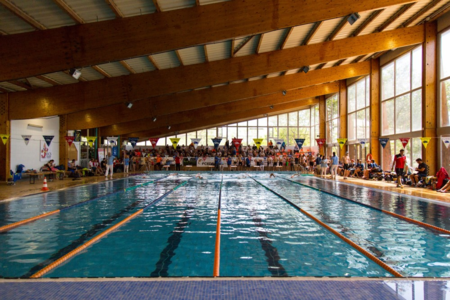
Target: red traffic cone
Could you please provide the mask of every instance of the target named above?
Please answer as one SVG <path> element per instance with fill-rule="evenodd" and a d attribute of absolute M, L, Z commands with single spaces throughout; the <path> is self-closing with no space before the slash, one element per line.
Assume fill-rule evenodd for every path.
<path fill-rule="evenodd" d="M 45 191 L 43 192 L 49 191 L 47 184 L 47 181 L 45 176 L 44 178 L 43 186 L 41 190 L 41 191 Z"/>

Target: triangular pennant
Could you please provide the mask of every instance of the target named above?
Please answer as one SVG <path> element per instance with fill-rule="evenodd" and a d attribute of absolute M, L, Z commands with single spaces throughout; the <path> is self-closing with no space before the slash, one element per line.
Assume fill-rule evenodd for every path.
<path fill-rule="evenodd" d="M 232 142 L 236 149 L 239 149 L 240 145 L 241 145 L 242 139 L 239 139 L 235 138 L 231 140 L 233 141 Z"/>
<path fill-rule="evenodd" d="M 0 137 L 3 143 L 4 146 L 7 142 L 9 138 L 9 134 L 0 134 Z"/>
<path fill-rule="evenodd" d="M 316 141 L 319 147 L 324 146 L 326 142 L 326 139 L 322 139 L 324 138 L 320 139 L 316 139 Z"/>
<path fill-rule="evenodd" d="M 89 145 L 89 147 L 93 147 L 94 142 L 96 141 L 96 137 L 94 136 L 88 136 L 87 139 L 87 141 Z"/>
<path fill-rule="evenodd" d="M 383 150 L 389 141 L 389 138 L 379 138 L 379 141 L 381 145 L 383 148 Z"/>
<path fill-rule="evenodd" d="M 69 145 L 70 148 L 72 144 L 75 140 L 75 137 L 73 136 L 65 136 L 65 138 Z"/>
<path fill-rule="evenodd" d="M 274 139 L 275 142 L 278 148 L 280 148 L 282 144 L 284 141 L 283 139 Z"/>
<path fill-rule="evenodd" d="M 260 147 L 262 143 L 263 139 L 261 138 L 256 138 L 258 139 L 253 139 L 254 142 L 258 150 L 259 150 Z"/>
<path fill-rule="evenodd" d="M 138 137 L 129 137 L 128 140 L 132 146 L 134 148 L 136 145 L 139 139 Z"/>
<path fill-rule="evenodd" d="M 107 137 L 108 144 L 112 146 L 118 145 L 117 144 L 118 137 Z"/>
<path fill-rule="evenodd" d="M 50 145 L 54 137 L 53 135 L 49 136 L 46 135 L 44 136 L 43 137 L 48 147 L 50 147 Z"/>
<path fill-rule="evenodd" d="M 201 138 L 191 138 L 191 141 L 194 146 L 194 147 L 196 150 L 201 140 Z"/>
<path fill-rule="evenodd" d="M 427 148 L 428 145 L 430 140 L 431 140 L 431 137 L 422 137 L 420 138 L 424 147 Z"/>
<path fill-rule="evenodd" d="M 150 138 L 149 140 L 151 143 L 153 148 L 155 149 L 158 141 L 160 139 L 158 138 Z"/>
<path fill-rule="evenodd" d="M 361 145 L 365 145 L 367 143 L 367 139 L 360 139 L 358 140 Z"/>
<path fill-rule="evenodd" d="M 303 138 L 299 139 L 295 139 L 295 143 L 296 142 L 299 149 L 302 149 L 305 139 Z"/>
<path fill-rule="evenodd" d="M 22 135 L 22 139 L 23 138 L 26 145 L 28 145 L 29 142 L 31 138 L 31 135 Z"/>
<path fill-rule="evenodd" d="M 450 137 L 442 137 L 442 140 L 443 142 L 447 149 L 448 147 L 449 149 L 450 141 Z"/>
<path fill-rule="evenodd" d="M 411 138 L 399 138 L 399 139 L 401 142 L 403 146 L 404 149 L 407 145 L 410 139 Z"/>
<path fill-rule="evenodd" d="M 180 139 L 181 138 L 170 138 L 170 142 L 171 141 L 174 148 L 175 150 L 177 146 Z"/>
<path fill-rule="evenodd" d="M 340 147 L 341 150 L 345 144 L 347 140 L 347 138 L 338 138 L 337 140 Z"/>
<path fill-rule="evenodd" d="M 219 139 L 218 137 L 217 139 L 215 138 L 213 139 L 212 139 L 214 146 L 215 149 L 217 150 L 222 140 L 222 138 Z"/>

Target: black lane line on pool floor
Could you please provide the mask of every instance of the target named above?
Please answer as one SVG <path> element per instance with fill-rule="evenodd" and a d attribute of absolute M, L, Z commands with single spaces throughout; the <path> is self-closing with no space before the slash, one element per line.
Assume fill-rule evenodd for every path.
<path fill-rule="evenodd" d="M 282 264 L 279 262 L 280 258 L 278 251 L 276 247 L 272 245 L 272 242 L 268 236 L 268 232 L 260 229 L 255 229 L 259 235 L 259 240 L 262 248 L 265 253 L 267 264 L 268 262 L 268 269 L 273 277 L 287 277 L 289 276 Z M 253 221 L 256 227 L 263 228 L 265 224 L 262 221 L 260 217 L 258 217 L 256 210 L 252 208 L 251 214 Z"/>
<path fill-rule="evenodd" d="M 146 200 L 139 200 L 134 202 L 117 213 L 112 216 L 108 219 L 101 222 L 93 225 L 88 231 L 83 234 L 77 239 L 67 246 L 61 249 L 57 252 L 51 255 L 48 259 L 41 263 L 33 267 L 26 273 L 19 278 L 28 278 L 32 275 L 58 259 L 62 257 L 71 251 L 83 244 L 92 237 L 96 235 L 100 231 L 105 228 L 126 213 L 133 209 Z"/>

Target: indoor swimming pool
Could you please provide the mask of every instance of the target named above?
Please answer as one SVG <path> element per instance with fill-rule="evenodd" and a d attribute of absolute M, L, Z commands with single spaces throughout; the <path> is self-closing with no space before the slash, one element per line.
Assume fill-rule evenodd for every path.
<path fill-rule="evenodd" d="M 212 277 L 215 266 L 220 277 L 287 277 L 292 276 L 317 277 L 450 277 L 449 206 L 424 199 L 386 192 L 350 184 L 327 181 L 310 176 L 298 176 L 291 178 L 292 173 L 276 173 L 274 178 L 270 178 L 268 173 L 253 172 L 199 173 L 170 174 L 161 172 L 142 175 L 13 200 L 0 203 L 0 277 L 9 278 L 67 277 L 72 278 L 99 277 Z M 30 222 L 16 223 L 35 216 L 43 216 Z"/>

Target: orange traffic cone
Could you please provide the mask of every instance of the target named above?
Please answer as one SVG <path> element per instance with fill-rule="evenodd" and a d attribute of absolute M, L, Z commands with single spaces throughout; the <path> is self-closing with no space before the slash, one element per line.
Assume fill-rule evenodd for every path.
<path fill-rule="evenodd" d="M 41 191 L 45 191 L 43 192 L 49 191 L 47 184 L 47 181 L 45 176 L 44 178 L 43 186 L 41 190 Z"/>

